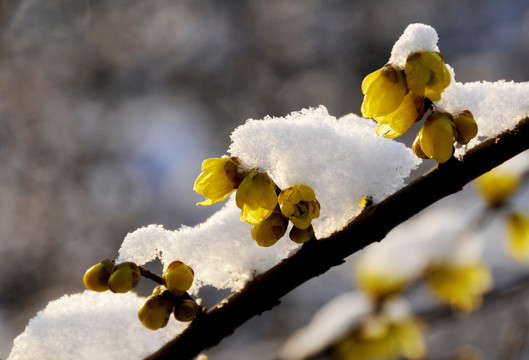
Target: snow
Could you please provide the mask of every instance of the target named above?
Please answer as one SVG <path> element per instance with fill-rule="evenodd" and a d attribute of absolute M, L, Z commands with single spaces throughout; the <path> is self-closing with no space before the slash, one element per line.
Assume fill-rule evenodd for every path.
<path fill-rule="evenodd" d="M 76 359 L 80 360 L 101 359 L 136 359 L 145 357 L 158 349 L 188 325 L 171 320 L 166 328 L 156 331 L 147 330 L 137 318 L 137 312 L 145 300 L 132 293 L 123 294 L 105 293 L 97 293 L 86 291 L 79 294 L 64 296 L 51 302 L 29 322 L 24 332 L 16 338 L 8 360 L 37 360 L 48 359 L 63 360 Z"/>
<path fill-rule="evenodd" d="M 298 184 L 312 186 L 321 205 L 320 217 L 313 222 L 317 237 L 326 236 L 340 229 L 361 210 L 357 203 L 365 195 L 371 195 L 377 202 L 404 185 L 404 179 L 417 164 L 416 158 L 402 143 L 376 136 L 373 122 L 351 114 L 339 119 L 330 116 L 324 106 L 313 109 L 305 109 L 283 118 L 266 118 L 262 120 L 249 120 L 233 132 L 229 151 L 232 156 L 237 156 L 244 166 L 267 172 L 281 189 Z M 165 267 L 174 260 L 182 261 L 194 269 L 196 279 L 189 293 L 195 293 L 202 285 L 210 285 L 220 289 L 228 288 L 236 292 L 252 277 L 265 271 L 289 255 L 298 246 L 286 237 L 270 248 L 261 248 L 250 237 L 251 226 L 240 221 L 240 210 L 236 206 L 232 195 L 227 201 L 225 206 L 204 223 L 194 227 L 185 226 L 175 231 L 166 230 L 161 225 L 150 225 L 127 235 L 120 249 L 117 262 L 130 261 L 142 265 L 159 257 Z"/>
<path fill-rule="evenodd" d="M 391 56 L 388 62 L 397 68 L 404 69 L 407 57 L 412 53 L 420 51 L 429 51 L 436 52 L 440 50 L 437 46 L 438 36 L 434 28 L 428 25 L 418 23 L 408 25 L 404 32 L 394 45 L 392 49 Z"/>
<path fill-rule="evenodd" d="M 403 186 L 404 180 L 420 161 L 401 143 L 377 136 L 374 129 L 375 122 L 350 114 L 338 119 L 328 114 L 324 106 L 313 109 L 305 109 L 299 112 L 295 112 L 285 117 L 268 117 L 263 120 L 249 120 L 231 134 L 232 143 L 229 149 L 230 154 L 238 157 L 248 168 L 257 168 L 267 172 L 281 189 L 300 184 L 304 184 L 312 187 L 321 206 L 320 217 L 312 223 L 317 237 L 324 237 L 344 227 L 352 217 L 356 216 L 361 210 L 357 204 L 364 195 L 371 195 L 376 203 Z"/>
<path fill-rule="evenodd" d="M 132 261 L 138 264 L 143 264 L 150 261 L 159 255 L 165 269 L 173 260 L 183 261 L 195 271 L 195 280 L 188 293 L 195 294 L 202 285 L 210 285 L 220 289 L 230 288 L 233 292 L 239 290 L 254 274 L 264 272 L 284 258 L 298 245 L 286 238 L 269 248 L 259 247 L 250 236 L 251 226 L 246 223 L 240 221 L 240 209 L 236 207 L 235 202 L 232 195 L 221 209 L 205 222 L 195 227 L 189 227 L 185 226 L 175 231 L 166 230 L 160 225 L 151 225 L 137 230 L 127 235 L 120 249 L 117 262 Z"/>

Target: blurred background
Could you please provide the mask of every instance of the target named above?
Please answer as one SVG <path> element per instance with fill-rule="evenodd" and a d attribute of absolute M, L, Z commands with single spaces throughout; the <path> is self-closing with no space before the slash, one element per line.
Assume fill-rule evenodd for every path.
<path fill-rule="evenodd" d="M 361 94 L 360 85 L 364 76 L 386 64 L 393 44 L 409 23 L 420 22 L 434 26 L 439 35 L 439 46 L 447 62 L 455 69 L 457 81 L 500 80 L 529 81 L 529 3 L 525 0 L 372 1 L 318 0 L 275 1 L 243 1 L 39 0 L 1 0 L 0 5 L 0 329 L 0 358 L 7 357 L 13 338 L 21 332 L 29 320 L 50 301 L 68 293 L 83 292 L 82 276 L 87 268 L 105 258 L 114 258 L 126 233 L 155 222 L 169 229 L 200 223 L 220 207 L 195 207 L 202 198 L 191 190 L 203 159 L 225 155 L 231 131 L 249 118 L 262 118 L 267 115 L 280 116 L 299 109 L 324 104 L 333 116 L 360 112 Z M 300 289 L 275 310 L 254 320 L 210 353 L 212 359 L 272 358 L 285 334 L 307 323 L 313 311 L 332 296 L 351 289 L 350 266 L 346 265 L 302 287 L 315 290 L 308 296 Z M 205 295 L 206 305 L 211 306 L 221 294 Z M 431 342 L 442 354 L 446 342 Z"/>

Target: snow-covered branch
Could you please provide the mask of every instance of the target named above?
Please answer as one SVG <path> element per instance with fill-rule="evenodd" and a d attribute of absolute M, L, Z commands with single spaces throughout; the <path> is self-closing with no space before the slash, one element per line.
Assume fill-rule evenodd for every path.
<path fill-rule="evenodd" d="M 382 201 L 368 207 L 343 229 L 323 239 L 307 243 L 292 256 L 247 283 L 244 288 L 213 308 L 204 316 L 194 322 L 180 335 L 147 359 L 191 358 L 203 350 L 213 346 L 234 332 L 236 328 L 251 318 L 278 305 L 281 297 L 304 282 L 325 272 L 332 267 L 341 264 L 346 257 L 374 242 L 382 240 L 392 229 L 435 202 L 462 189 L 467 183 L 525 150 L 529 148 L 529 117 L 518 122 L 515 128 L 504 132 L 479 144 L 458 159 L 454 158 L 443 164 L 439 164 L 436 168 Z"/>

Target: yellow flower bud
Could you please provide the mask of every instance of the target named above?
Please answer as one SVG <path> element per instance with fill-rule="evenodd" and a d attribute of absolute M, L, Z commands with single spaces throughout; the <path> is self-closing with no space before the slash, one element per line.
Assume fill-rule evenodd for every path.
<path fill-rule="evenodd" d="M 420 145 L 420 143 L 421 133 L 419 132 L 416 137 L 412 145 L 412 149 L 416 156 L 423 159 L 429 159 L 429 158 L 423 151 Z"/>
<path fill-rule="evenodd" d="M 205 160 L 202 165 L 202 172 L 196 180 L 194 184 L 193 190 L 207 198 L 203 201 L 196 204 L 198 205 L 210 205 L 225 200 L 228 196 L 239 184 L 239 176 L 238 171 L 239 161 L 233 157 L 225 157 L 221 158 L 213 158 Z"/>
<path fill-rule="evenodd" d="M 124 262 L 114 266 L 108 282 L 109 288 L 112 292 L 117 293 L 125 293 L 135 288 L 137 285 L 141 277 L 140 271 L 137 265 L 132 262 Z"/>
<path fill-rule="evenodd" d="M 310 240 L 314 237 L 314 231 L 312 226 L 311 224 L 308 228 L 304 229 L 300 229 L 294 226 L 291 230 L 289 234 L 290 239 L 295 242 L 299 244 L 305 243 L 306 242 Z"/>
<path fill-rule="evenodd" d="M 177 296 L 180 296 L 186 292 L 191 286 L 193 282 L 194 276 L 194 272 L 192 268 L 180 261 L 174 261 L 169 264 L 162 277 L 164 286 L 172 293 Z"/>
<path fill-rule="evenodd" d="M 420 148 L 428 158 L 434 158 L 439 163 L 443 163 L 451 158 L 454 150 L 454 128 L 453 121 L 450 115 L 446 113 L 432 113 L 426 120 L 419 133 Z"/>
<path fill-rule="evenodd" d="M 416 122 L 422 119 L 425 113 L 424 100 L 421 96 L 418 96 L 413 93 L 409 92 L 396 110 L 389 114 L 383 116 L 375 117 L 374 118 L 378 123 L 376 130 L 377 135 L 389 138 L 395 138 L 403 134 Z"/>
<path fill-rule="evenodd" d="M 434 296 L 441 302 L 449 305 L 454 308 L 464 312 L 470 312 L 476 309 L 481 305 L 482 297 L 492 286 L 492 276 L 490 271 L 484 263 L 478 262 L 466 264 L 453 264 L 447 263 L 435 264 L 430 268 L 425 277 L 425 281 Z"/>
<path fill-rule="evenodd" d="M 387 65 L 382 68 L 366 76 L 362 83 L 362 91 L 365 96 L 362 104 L 361 111 L 363 116 L 373 118 L 386 115 L 396 110 L 404 99 L 407 91 L 405 78 L 402 71 L 394 68 L 390 65 Z"/>
<path fill-rule="evenodd" d="M 521 175 L 511 172 L 499 169 L 494 169 L 484 174 L 475 180 L 475 185 L 478 192 L 488 203 L 491 207 L 497 207 L 503 205 L 505 202 L 514 192 L 519 187 L 521 180 Z"/>
<path fill-rule="evenodd" d="M 270 216 L 277 205 L 277 200 L 276 185 L 266 173 L 250 172 L 242 181 L 237 190 L 236 197 L 236 205 L 242 210 L 241 217 L 241 221 L 245 221 L 251 225 L 255 225 L 263 221 Z"/>
<path fill-rule="evenodd" d="M 101 262 L 93 266 L 87 270 L 83 278 L 83 282 L 86 288 L 93 291 L 100 292 L 105 291 L 109 289 L 108 282 L 112 269 L 114 265 L 112 261 L 108 259 L 106 259 Z"/>
<path fill-rule="evenodd" d="M 434 101 L 439 101 L 441 98 L 441 94 L 451 81 L 451 77 L 441 55 L 437 53 L 428 51 L 420 51 L 409 55 L 406 61 L 404 72 L 405 72 L 407 85 L 410 91 L 420 96 L 426 97 Z"/>
<path fill-rule="evenodd" d="M 314 191 L 309 186 L 303 185 L 298 185 L 282 190 L 278 197 L 279 206 L 282 214 L 288 218 L 292 222 L 294 226 L 300 229 L 306 229 L 311 225 L 312 219 L 318 218 L 320 213 L 320 203 L 316 200 Z"/>
<path fill-rule="evenodd" d="M 138 317 L 142 324 L 147 328 L 151 330 L 157 330 L 166 326 L 174 306 L 173 302 L 166 298 L 161 295 L 150 295 L 147 299 L 138 312 Z"/>
<path fill-rule="evenodd" d="M 507 219 L 508 231 L 508 236 L 507 249 L 509 253 L 513 258 L 515 260 L 521 263 L 527 263 L 529 260 L 529 215 L 516 212 L 510 214 Z"/>
<path fill-rule="evenodd" d="M 478 131 L 478 126 L 471 112 L 466 110 L 454 117 L 454 123 L 456 131 L 456 140 L 461 144 L 466 144 L 473 138 L 477 135 Z"/>
<path fill-rule="evenodd" d="M 183 322 L 188 322 L 193 320 L 196 316 L 200 309 L 200 307 L 194 300 L 190 299 L 180 299 L 176 305 L 174 309 L 174 316 L 176 320 Z"/>
<path fill-rule="evenodd" d="M 256 241 L 258 245 L 264 247 L 268 247 L 274 245 L 285 233 L 288 226 L 288 222 L 280 213 L 274 212 L 269 217 L 260 223 L 253 226 L 251 233 L 252 238 Z"/>

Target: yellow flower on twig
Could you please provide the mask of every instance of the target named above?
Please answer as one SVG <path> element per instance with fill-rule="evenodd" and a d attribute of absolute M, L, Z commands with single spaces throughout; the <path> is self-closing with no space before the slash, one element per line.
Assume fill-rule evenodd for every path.
<path fill-rule="evenodd" d="M 365 94 L 361 109 L 362 115 L 365 117 L 375 118 L 381 116 L 387 115 L 395 111 L 401 104 L 407 92 L 406 83 L 402 70 L 398 70 L 388 64 L 382 68 L 366 76 L 362 83 L 362 92 Z"/>
<path fill-rule="evenodd" d="M 236 197 L 236 205 L 242 210 L 241 217 L 241 221 L 245 221 L 252 225 L 257 225 L 269 217 L 277 205 L 277 200 L 276 185 L 266 173 L 252 172 L 244 177 L 237 190 Z"/>
<path fill-rule="evenodd" d="M 463 264 L 440 263 L 432 265 L 425 275 L 425 281 L 432 293 L 439 301 L 464 312 L 470 312 L 476 309 L 481 305 L 482 297 L 492 286 L 492 276 L 490 270 L 484 263 L 478 262 Z"/>
<path fill-rule="evenodd" d="M 488 203 L 491 207 L 498 207 L 504 204 L 507 199 L 513 194 L 520 184 L 521 180 L 521 175 L 513 172 L 499 169 L 494 169 L 478 177 L 475 182 L 475 185 L 478 192 Z"/>
<path fill-rule="evenodd" d="M 196 180 L 194 184 L 193 190 L 207 198 L 203 201 L 196 204 L 198 205 L 210 205 L 225 200 L 228 196 L 239 184 L 239 177 L 238 170 L 239 162 L 236 158 L 225 157 L 221 158 L 213 158 L 205 160 L 202 164 L 202 172 Z"/>
<path fill-rule="evenodd" d="M 307 229 L 311 224 L 312 220 L 319 217 L 320 211 L 320 205 L 315 196 L 313 189 L 305 185 L 297 185 L 288 188 L 281 191 L 278 197 L 279 206 L 282 214 L 288 218 L 292 222 L 294 226 L 300 229 Z"/>
<path fill-rule="evenodd" d="M 407 58 L 404 71 L 406 78 L 406 82 L 409 90 L 417 95 L 425 97 L 438 102 L 441 98 L 441 94 L 451 81 L 451 77 L 442 57 L 439 53 L 428 51 L 420 51 L 410 54 Z"/>

